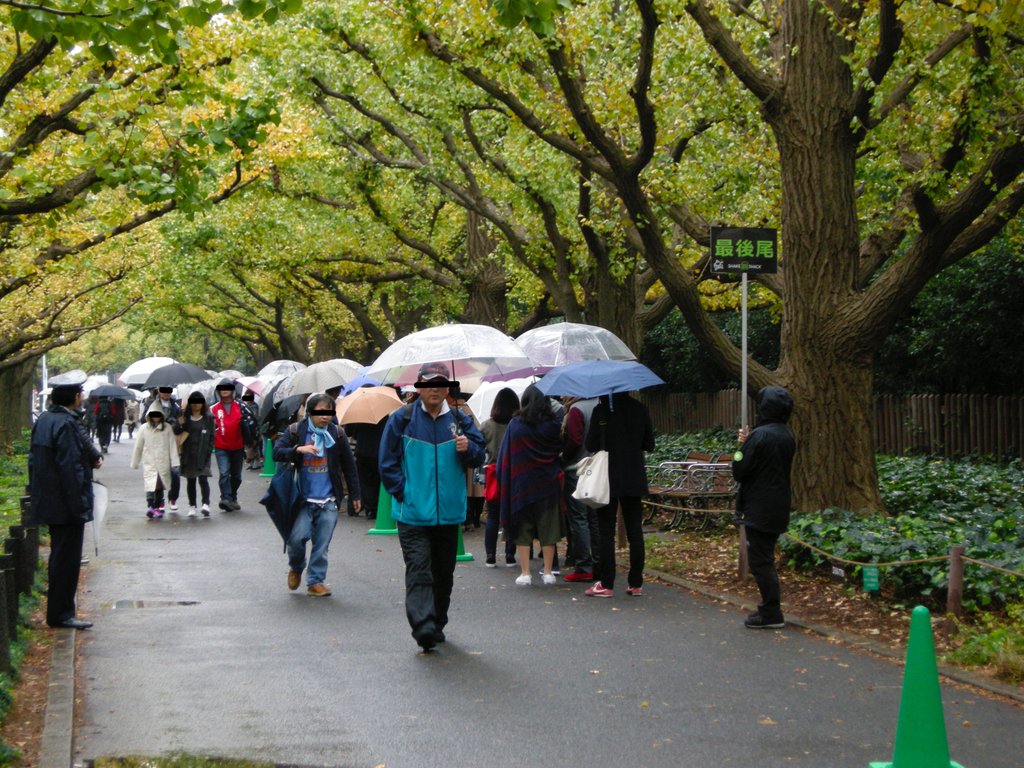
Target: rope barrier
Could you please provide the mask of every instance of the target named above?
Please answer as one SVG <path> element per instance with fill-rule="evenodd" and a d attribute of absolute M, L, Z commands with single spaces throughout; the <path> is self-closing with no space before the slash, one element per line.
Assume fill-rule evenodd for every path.
<path fill-rule="evenodd" d="M 710 508 L 690 507 L 679 505 L 668 505 L 650 501 L 644 499 L 644 503 L 650 506 L 668 510 L 675 512 L 681 511 L 686 512 L 725 514 L 734 512 L 734 509 L 726 508 Z"/>
<path fill-rule="evenodd" d="M 919 564 L 949 560 L 950 556 L 946 555 L 910 560 L 886 562 L 861 562 L 838 557 L 799 539 L 786 532 L 784 535 L 791 540 L 808 548 L 818 553 L 831 560 L 848 565 L 859 566 L 865 566 L 886 567 Z"/>
<path fill-rule="evenodd" d="M 995 570 L 1020 578 L 1024 578 L 1024 573 L 1005 568 L 983 561 L 971 558 L 965 555 L 960 557 L 963 561 L 986 567 Z"/>
<path fill-rule="evenodd" d="M 846 565 L 863 567 L 867 566 L 880 567 L 890 567 L 922 564 L 936 562 L 947 561 L 951 559 L 951 555 L 945 555 L 906 560 L 883 562 L 861 562 L 837 556 L 798 538 L 787 532 L 782 535 L 795 543 L 803 546 L 829 560 Z M 668 505 L 644 499 L 644 503 L 653 507 L 675 511 L 706 513 L 726 513 L 734 510 L 694 508 L 676 505 Z M 988 562 L 961 555 L 963 561 L 994 570 L 1019 578 L 1024 578 L 1024 572 L 1017 571 L 999 566 Z"/>

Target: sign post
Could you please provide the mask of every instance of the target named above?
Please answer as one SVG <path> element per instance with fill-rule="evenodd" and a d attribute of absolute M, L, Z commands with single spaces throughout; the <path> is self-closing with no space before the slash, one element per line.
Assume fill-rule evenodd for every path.
<path fill-rule="evenodd" d="M 710 239 L 711 245 L 711 273 L 715 275 L 741 274 L 741 282 L 741 428 L 749 425 L 747 388 L 748 364 L 748 272 L 771 274 L 777 273 L 777 230 L 764 228 L 712 227 Z"/>

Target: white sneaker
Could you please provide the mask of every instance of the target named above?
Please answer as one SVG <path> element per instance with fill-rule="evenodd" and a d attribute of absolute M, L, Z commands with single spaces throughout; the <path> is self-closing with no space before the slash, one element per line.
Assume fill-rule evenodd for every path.
<path fill-rule="evenodd" d="M 521 586 L 523 587 L 532 585 L 532 576 L 529 574 L 522 574 L 516 578 L 515 583 L 517 586 Z"/>
<path fill-rule="evenodd" d="M 191 518 L 193 518 L 197 516 L 197 510 L 195 506 L 190 506 L 188 509 L 187 516 Z"/>
<path fill-rule="evenodd" d="M 175 512 L 178 510 L 178 506 L 176 502 L 177 501 L 171 501 L 169 504 L 169 510 Z"/>
<path fill-rule="evenodd" d="M 204 517 L 210 517 L 210 509 L 209 504 L 204 503 L 201 508 L 202 513 Z"/>
<path fill-rule="evenodd" d="M 556 584 L 556 577 L 554 573 L 550 574 L 543 573 L 541 574 L 542 580 L 543 585 L 552 585 Z"/>

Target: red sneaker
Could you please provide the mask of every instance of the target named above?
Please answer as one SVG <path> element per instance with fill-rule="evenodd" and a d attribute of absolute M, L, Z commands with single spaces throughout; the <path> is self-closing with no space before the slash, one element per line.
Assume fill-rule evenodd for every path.
<path fill-rule="evenodd" d="M 586 590 L 585 594 L 589 596 L 609 598 L 614 597 L 614 591 L 611 589 L 607 589 L 602 586 L 600 582 L 596 582 L 594 585 Z"/>
<path fill-rule="evenodd" d="M 594 582 L 594 575 L 590 572 L 573 572 L 564 576 L 564 581 L 571 582 Z"/>

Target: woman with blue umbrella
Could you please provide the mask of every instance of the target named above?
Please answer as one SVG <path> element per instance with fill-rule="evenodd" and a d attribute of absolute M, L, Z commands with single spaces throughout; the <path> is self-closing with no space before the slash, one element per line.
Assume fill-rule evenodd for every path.
<path fill-rule="evenodd" d="M 616 574 L 615 530 L 617 509 L 621 507 L 629 549 L 629 563 L 627 595 L 642 596 L 645 547 L 642 525 L 642 499 L 648 492 L 645 464 L 645 452 L 655 449 L 655 439 L 649 412 L 645 405 L 624 392 L 603 395 L 593 411 L 585 445 L 588 451 L 608 450 L 608 470 L 611 499 L 608 504 L 597 509 L 599 533 L 598 581 L 585 591 L 587 595 L 597 597 L 613 597 Z"/>

